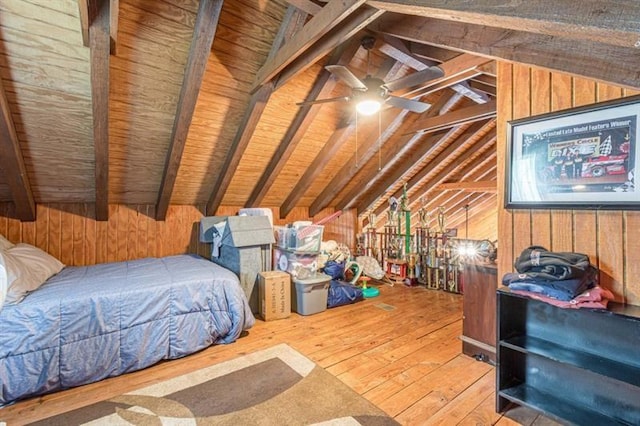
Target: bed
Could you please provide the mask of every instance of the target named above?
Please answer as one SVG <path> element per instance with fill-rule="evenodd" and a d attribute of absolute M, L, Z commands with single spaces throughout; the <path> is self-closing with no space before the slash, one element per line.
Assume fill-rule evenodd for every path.
<path fill-rule="evenodd" d="M 242 331 L 251 327 L 255 321 L 236 275 L 227 269 L 194 255 L 179 255 L 162 258 L 151 258 L 81 267 L 65 267 L 17 304 L 5 304 L 0 311 L 0 407 L 16 400 L 88 383 L 144 368 L 165 359 L 179 358 L 212 345 L 234 342 Z"/>

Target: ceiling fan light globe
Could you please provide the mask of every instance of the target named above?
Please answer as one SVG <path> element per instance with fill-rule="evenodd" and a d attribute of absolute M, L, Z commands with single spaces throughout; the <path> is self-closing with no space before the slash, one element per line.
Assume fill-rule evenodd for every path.
<path fill-rule="evenodd" d="M 358 102 L 356 106 L 356 110 L 361 114 L 366 115 L 372 115 L 379 111 L 381 107 L 381 103 L 379 101 L 371 99 L 365 99 Z"/>

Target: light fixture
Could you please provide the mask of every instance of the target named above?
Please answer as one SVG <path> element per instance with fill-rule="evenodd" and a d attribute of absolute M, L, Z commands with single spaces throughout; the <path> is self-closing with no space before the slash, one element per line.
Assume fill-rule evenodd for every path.
<path fill-rule="evenodd" d="M 374 114 L 380 110 L 381 104 L 379 100 L 373 99 L 363 99 L 358 102 L 356 106 L 356 110 L 361 114 L 369 116 Z"/>

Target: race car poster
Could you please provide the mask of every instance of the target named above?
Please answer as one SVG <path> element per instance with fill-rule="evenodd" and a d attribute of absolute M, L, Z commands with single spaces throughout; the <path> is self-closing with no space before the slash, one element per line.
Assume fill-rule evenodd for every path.
<path fill-rule="evenodd" d="M 640 112 L 640 95 L 613 101 L 508 122 L 508 138 L 506 174 L 505 208 L 554 208 L 633 209 L 640 208 L 640 188 L 636 188 L 635 169 L 640 153 L 637 146 L 638 136 L 638 116 Z"/>

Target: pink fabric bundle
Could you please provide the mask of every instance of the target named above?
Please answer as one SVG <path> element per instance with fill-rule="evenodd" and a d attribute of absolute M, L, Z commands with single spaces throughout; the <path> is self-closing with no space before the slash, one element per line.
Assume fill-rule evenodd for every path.
<path fill-rule="evenodd" d="M 576 309 L 580 308 L 607 309 L 608 301 L 614 299 L 612 292 L 599 286 L 596 286 L 587 290 L 569 301 L 563 301 L 551 298 L 538 293 L 528 291 L 516 290 L 511 290 L 511 293 L 522 295 L 554 305 L 563 308 L 572 308 Z"/>

